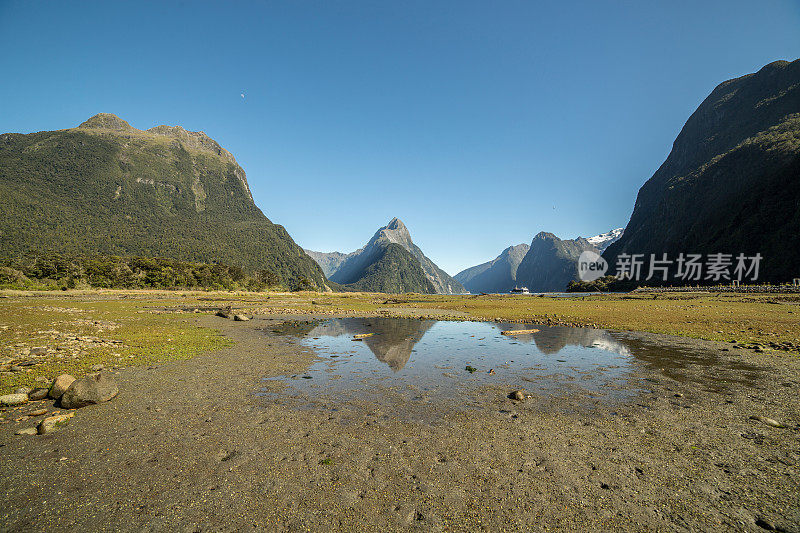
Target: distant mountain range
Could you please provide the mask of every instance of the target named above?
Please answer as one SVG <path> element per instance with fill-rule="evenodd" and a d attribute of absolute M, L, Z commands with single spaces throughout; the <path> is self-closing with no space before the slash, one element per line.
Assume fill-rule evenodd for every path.
<path fill-rule="evenodd" d="M 393 218 L 388 225 L 379 229 L 364 247 L 347 255 L 337 252 L 324 253 L 306 250 L 306 253 L 325 269 L 330 280 L 354 290 L 398 293 L 407 292 L 454 294 L 466 292 L 463 286 L 433 263 L 414 243 L 407 228 L 401 220 Z"/>
<path fill-rule="evenodd" d="M 287 287 L 326 288 L 322 269 L 297 246 L 283 227 L 272 223 L 253 202 L 245 173 L 231 154 L 203 132 L 190 132 L 178 126 L 159 126 L 142 132 L 115 115 L 102 113 L 90 118 L 76 128 L 27 134 L 7 133 L 0 135 L 0 258 L 16 257 L 29 251 L 47 251 L 82 256 L 88 255 L 155 256 L 208 263 L 219 262 L 253 271 L 265 269 L 274 272 Z"/>
<path fill-rule="evenodd" d="M 762 254 L 759 281 L 785 282 L 800 276 L 800 60 L 772 62 L 757 72 L 724 82 L 717 86 L 689 118 L 675 141 L 667 159 L 639 191 L 631 218 L 621 238 L 605 250 L 604 256 L 612 267 L 620 254 L 666 254 L 673 261 L 681 254 Z"/>
<path fill-rule="evenodd" d="M 534 237 L 531 245 L 521 244 L 507 248 L 494 260 L 466 269 L 455 276 L 471 293 L 506 293 L 516 286 L 526 287 L 532 292 L 558 292 L 566 290 L 568 283 L 577 278 L 577 259 L 584 250 L 591 250 L 598 253 L 621 236 L 622 229 L 616 229 L 587 239 L 579 237 L 573 240 L 562 240 L 551 233 L 541 232 Z"/>

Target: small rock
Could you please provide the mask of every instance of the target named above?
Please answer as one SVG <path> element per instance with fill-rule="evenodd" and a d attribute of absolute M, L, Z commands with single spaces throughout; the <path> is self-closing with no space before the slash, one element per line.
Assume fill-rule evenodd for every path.
<path fill-rule="evenodd" d="M 47 413 L 47 409 L 45 408 L 41 408 L 43 409 L 39 409 L 26 413 L 26 415 L 30 417 L 43 415 Z"/>
<path fill-rule="evenodd" d="M 8 394 L 6 395 L 0 396 L 0 405 L 5 406 L 16 406 L 25 404 L 28 400 L 28 394 Z"/>
<path fill-rule="evenodd" d="M 750 416 L 750 419 L 758 421 L 775 428 L 780 428 L 785 427 L 775 420 L 770 418 L 764 417 L 758 415 Z"/>
<path fill-rule="evenodd" d="M 48 396 L 48 392 L 49 392 L 47 388 L 43 388 L 39 387 L 41 388 L 36 388 L 30 391 L 28 395 L 29 400 L 34 401 L 44 400 Z"/>
<path fill-rule="evenodd" d="M 221 310 L 220 310 L 215 313 L 216 316 L 224 318 L 230 318 L 230 314 L 228 312 Z"/>
<path fill-rule="evenodd" d="M 53 399 L 59 399 L 64 393 L 72 384 L 75 380 L 75 378 L 68 374 L 62 374 L 55 379 L 49 391 L 48 396 Z"/>
<path fill-rule="evenodd" d="M 45 355 L 47 352 L 47 348 L 45 347 L 35 347 L 30 349 L 30 355 L 35 356 Z"/>
<path fill-rule="evenodd" d="M 13 365 L 10 367 L 10 371 L 13 372 L 20 372 L 24 370 L 25 369 L 21 366 L 17 365 Z"/>
<path fill-rule="evenodd" d="M 13 392 L 16 394 L 23 394 L 27 395 L 30 393 L 32 389 L 28 387 L 19 387 Z"/>
<path fill-rule="evenodd" d="M 775 526 L 769 521 L 763 518 L 760 518 L 755 521 L 756 525 L 761 528 L 765 530 L 772 531 L 776 530 Z"/>
<path fill-rule="evenodd" d="M 233 316 L 234 321 L 249 321 L 250 319 L 244 315 L 237 314 Z"/>
<path fill-rule="evenodd" d="M 95 372 L 98 372 L 104 370 L 104 368 L 105 368 L 103 364 L 94 364 L 96 365 L 92 365 L 91 370 Z"/>
<path fill-rule="evenodd" d="M 68 409 L 73 409 L 103 402 L 110 400 L 118 394 L 119 390 L 113 378 L 109 375 L 105 373 L 93 373 L 73 382 L 61 398 L 61 407 Z"/>
<path fill-rule="evenodd" d="M 37 427 L 38 434 L 42 434 L 49 433 L 57 429 L 61 426 L 67 423 L 74 416 L 74 412 L 65 414 L 47 417 L 41 421 Z"/>
<path fill-rule="evenodd" d="M 31 428 L 27 428 L 21 429 L 15 432 L 16 435 L 37 435 L 38 432 L 36 427 L 29 427 Z"/>
<path fill-rule="evenodd" d="M 510 399 L 518 401 L 525 401 L 526 397 L 525 392 L 521 390 L 518 390 L 511 392 L 508 396 Z"/>

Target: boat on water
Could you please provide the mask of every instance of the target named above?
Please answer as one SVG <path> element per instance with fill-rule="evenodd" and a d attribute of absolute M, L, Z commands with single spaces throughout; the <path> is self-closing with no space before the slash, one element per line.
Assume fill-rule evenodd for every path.
<path fill-rule="evenodd" d="M 519 287 L 515 286 L 510 292 L 512 294 L 530 294 L 529 289 L 526 287 Z"/>

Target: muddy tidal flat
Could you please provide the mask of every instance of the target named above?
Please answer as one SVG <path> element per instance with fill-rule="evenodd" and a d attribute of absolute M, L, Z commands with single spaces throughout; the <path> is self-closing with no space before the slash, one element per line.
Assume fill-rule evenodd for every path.
<path fill-rule="evenodd" d="M 790 298 L 699 295 L 563 298 L 388 297 L 384 295 L 269 295 L 210 293 L 130 293 L 110 291 L 60 294 L 7 293 L 0 297 L 0 395 L 45 384 L 63 372 L 79 377 L 100 367 L 115 380 L 120 392 L 112 400 L 68 411 L 45 399 L 2 408 L 0 415 L 0 530 L 177 531 L 770 531 L 800 531 L 800 319 L 800 303 Z M 75 413 L 69 422 L 43 435 L 17 435 L 55 411 Z"/>

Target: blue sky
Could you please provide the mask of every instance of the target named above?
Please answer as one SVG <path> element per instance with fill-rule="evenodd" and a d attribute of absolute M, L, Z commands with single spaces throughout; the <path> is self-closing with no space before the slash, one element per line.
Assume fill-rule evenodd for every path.
<path fill-rule="evenodd" d="M 395 215 L 403 219 L 424 252 L 450 274 L 492 258 L 508 245 L 529 241 L 542 229 L 566 238 L 592 235 L 627 224 L 639 186 L 661 165 L 686 118 L 719 82 L 754 71 L 773 60 L 800 58 L 800 5 L 799 1 L 541 2 L 527 1 L 287 2 L 21 2 L 0 0 L 0 131 L 29 132 L 73 127 L 97 112 L 113 112 L 142 130 L 162 123 L 205 131 L 232 152 L 245 170 L 257 204 L 272 221 L 284 225 L 300 246 L 323 251 L 353 251 Z"/>

